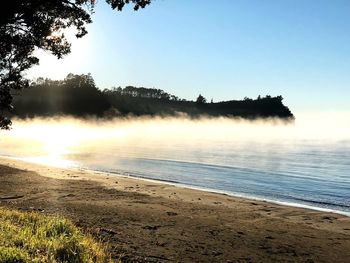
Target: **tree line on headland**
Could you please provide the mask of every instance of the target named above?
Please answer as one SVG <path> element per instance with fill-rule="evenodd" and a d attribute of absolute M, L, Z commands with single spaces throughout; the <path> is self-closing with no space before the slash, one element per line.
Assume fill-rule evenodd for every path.
<path fill-rule="evenodd" d="M 204 96 L 199 95 L 196 100 L 192 101 L 181 99 L 160 89 L 128 86 L 124 88 L 119 87 L 110 89 L 101 90 L 97 88 L 91 75 L 82 75 L 68 74 L 64 80 L 54 80 L 39 78 L 32 82 L 29 88 L 22 91 L 20 96 L 15 96 L 13 116 L 21 118 L 30 118 L 38 116 L 43 116 L 48 117 L 60 115 L 68 115 L 78 117 L 86 117 L 90 116 L 103 117 L 136 116 L 175 116 L 181 114 L 196 118 L 204 115 L 211 116 L 241 117 L 250 119 L 274 117 L 293 120 L 294 117 L 290 110 L 282 102 L 282 96 L 273 97 L 269 96 L 261 97 L 260 96 L 256 99 L 245 98 L 242 100 L 234 100 L 218 102 L 207 102 Z"/>

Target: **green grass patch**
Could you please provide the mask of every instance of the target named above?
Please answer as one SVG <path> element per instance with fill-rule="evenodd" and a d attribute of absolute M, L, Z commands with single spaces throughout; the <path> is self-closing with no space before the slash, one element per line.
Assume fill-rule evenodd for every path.
<path fill-rule="evenodd" d="M 34 212 L 22 212 L 0 208 L 0 263 L 15 263 L 38 262 L 61 262 L 78 263 L 93 262 L 99 263 L 112 262 L 104 247 L 90 236 L 84 234 L 70 221 L 60 217 L 47 216 Z"/>

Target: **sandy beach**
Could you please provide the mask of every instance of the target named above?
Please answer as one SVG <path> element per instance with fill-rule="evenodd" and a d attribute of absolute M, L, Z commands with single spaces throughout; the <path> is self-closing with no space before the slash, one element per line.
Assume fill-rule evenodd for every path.
<path fill-rule="evenodd" d="M 350 262 L 350 218 L 342 215 L 280 205 L 219 194 L 183 188 L 165 184 L 104 173 L 74 169 L 62 169 L 39 165 L 11 159 L 0 158 L 0 206 L 14 208 L 25 211 L 37 211 L 47 214 L 58 214 L 69 218 L 81 228 L 107 244 L 114 259 L 121 258 L 123 262 Z"/>

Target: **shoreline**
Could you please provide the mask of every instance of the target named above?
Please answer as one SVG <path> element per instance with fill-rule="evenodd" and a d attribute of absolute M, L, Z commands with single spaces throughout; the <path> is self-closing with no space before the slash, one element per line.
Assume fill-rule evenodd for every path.
<path fill-rule="evenodd" d="M 304 204 L 296 203 L 285 201 L 274 200 L 269 198 L 259 197 L 247 194 L 237 192 L 233 192 L 211 188 L 205 188 L 192 185 L 189 185 L 173 181 L 164 180 L 160 180 L 140 176 L 126 175 L 121 174 L 116 172 L 112 172 L 101 170 L 95 170 L 91 169 L 81 168 L 83 170 L 89 172 L 101 172 L 102 174 L 111 175 L 121 178 L 126 178 L 145 181 L 148 182 L 163 184 L 170 185 L 175 187 L 204 192 L 221 195 L 223 195 L 235 198 L 240 198 L 255 201 L 265 202 L 283 206 L 299 208 L 321 212 L 332 213 L 350 217 L 350 212 L 338 210 L 331 209 L 315 206 Z"/>
<path fill-rule="evenodd" d="M 87 231 L 110 245 L 112 256 L 117 259 L 121 254 L 126 262 L 191 262 L 195 261 L 208 262 L 265 262 L 282 261 L 305 262 L 346 262 L 350 255 L 350 218 L 344 215 L 276 204 L 264 201 L 250 199 L 219 193 L 180 187 L 157 181 L 82 169 L 65 169 L 30 163 L 18 160 L 0 157 L 0 206 L 29 211 L 38 211 L 49 214 L 57 214 L 65 216 Z"/>
<path fill-rule="evenodd" d="M 125 178 L 160 184 L 163 184 L 186 189 L 205 192 L 214 194 L 223 195 L 235 198 L 240 198 L 255 201 L 265 202 L 278 205 L 297 208 L 306 209 L 315 211 L 328 213 L 332 213 L 345 216 L 350 217 L 350 212 L 315 206 L 294 202 L 276 200 L 242 193 L 234 192 L 227 191 L 210 188 L 206 188 L 190 185 L 185 184 L 174 181 L 155 179 L 139 176 L 128 175 L 106 170 L 95 170 L 86 168 L 70 167 L 62 167 L 52 166 L 42 163 L 38 162 L 34 162 L 25 159 L 8 156 L 0 156 L 0 160 L 2 158 L 15 160 L 29 163 L 42 166 L 49 166 L 55 168 L 71 170 L 76 170 L 85 171 L 89 173 L 95 173 L 95 172 L 107 175 L 111 175 L 120 178 Z"/>

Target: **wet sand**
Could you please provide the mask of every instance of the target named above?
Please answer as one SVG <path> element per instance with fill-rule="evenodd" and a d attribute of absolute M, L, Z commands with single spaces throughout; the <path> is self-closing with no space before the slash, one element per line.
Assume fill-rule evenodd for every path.
<path fill-rule="evenodd" d="M 125 262 L 350 262 L 350 218 L 342 215 L 286 206 L 265 202 L 233 197 L 225 195 L 177 187 L 165 184 L 90 171 L 54 168 L 10 159 L 0 158 L 0 206 L 14 208 L 26 211 L 37 211 L 47 214 L 60 214 L 72 220 L 85 231 L 89 232 L 108 245 L 113 258 L 120 258 Z"/>

